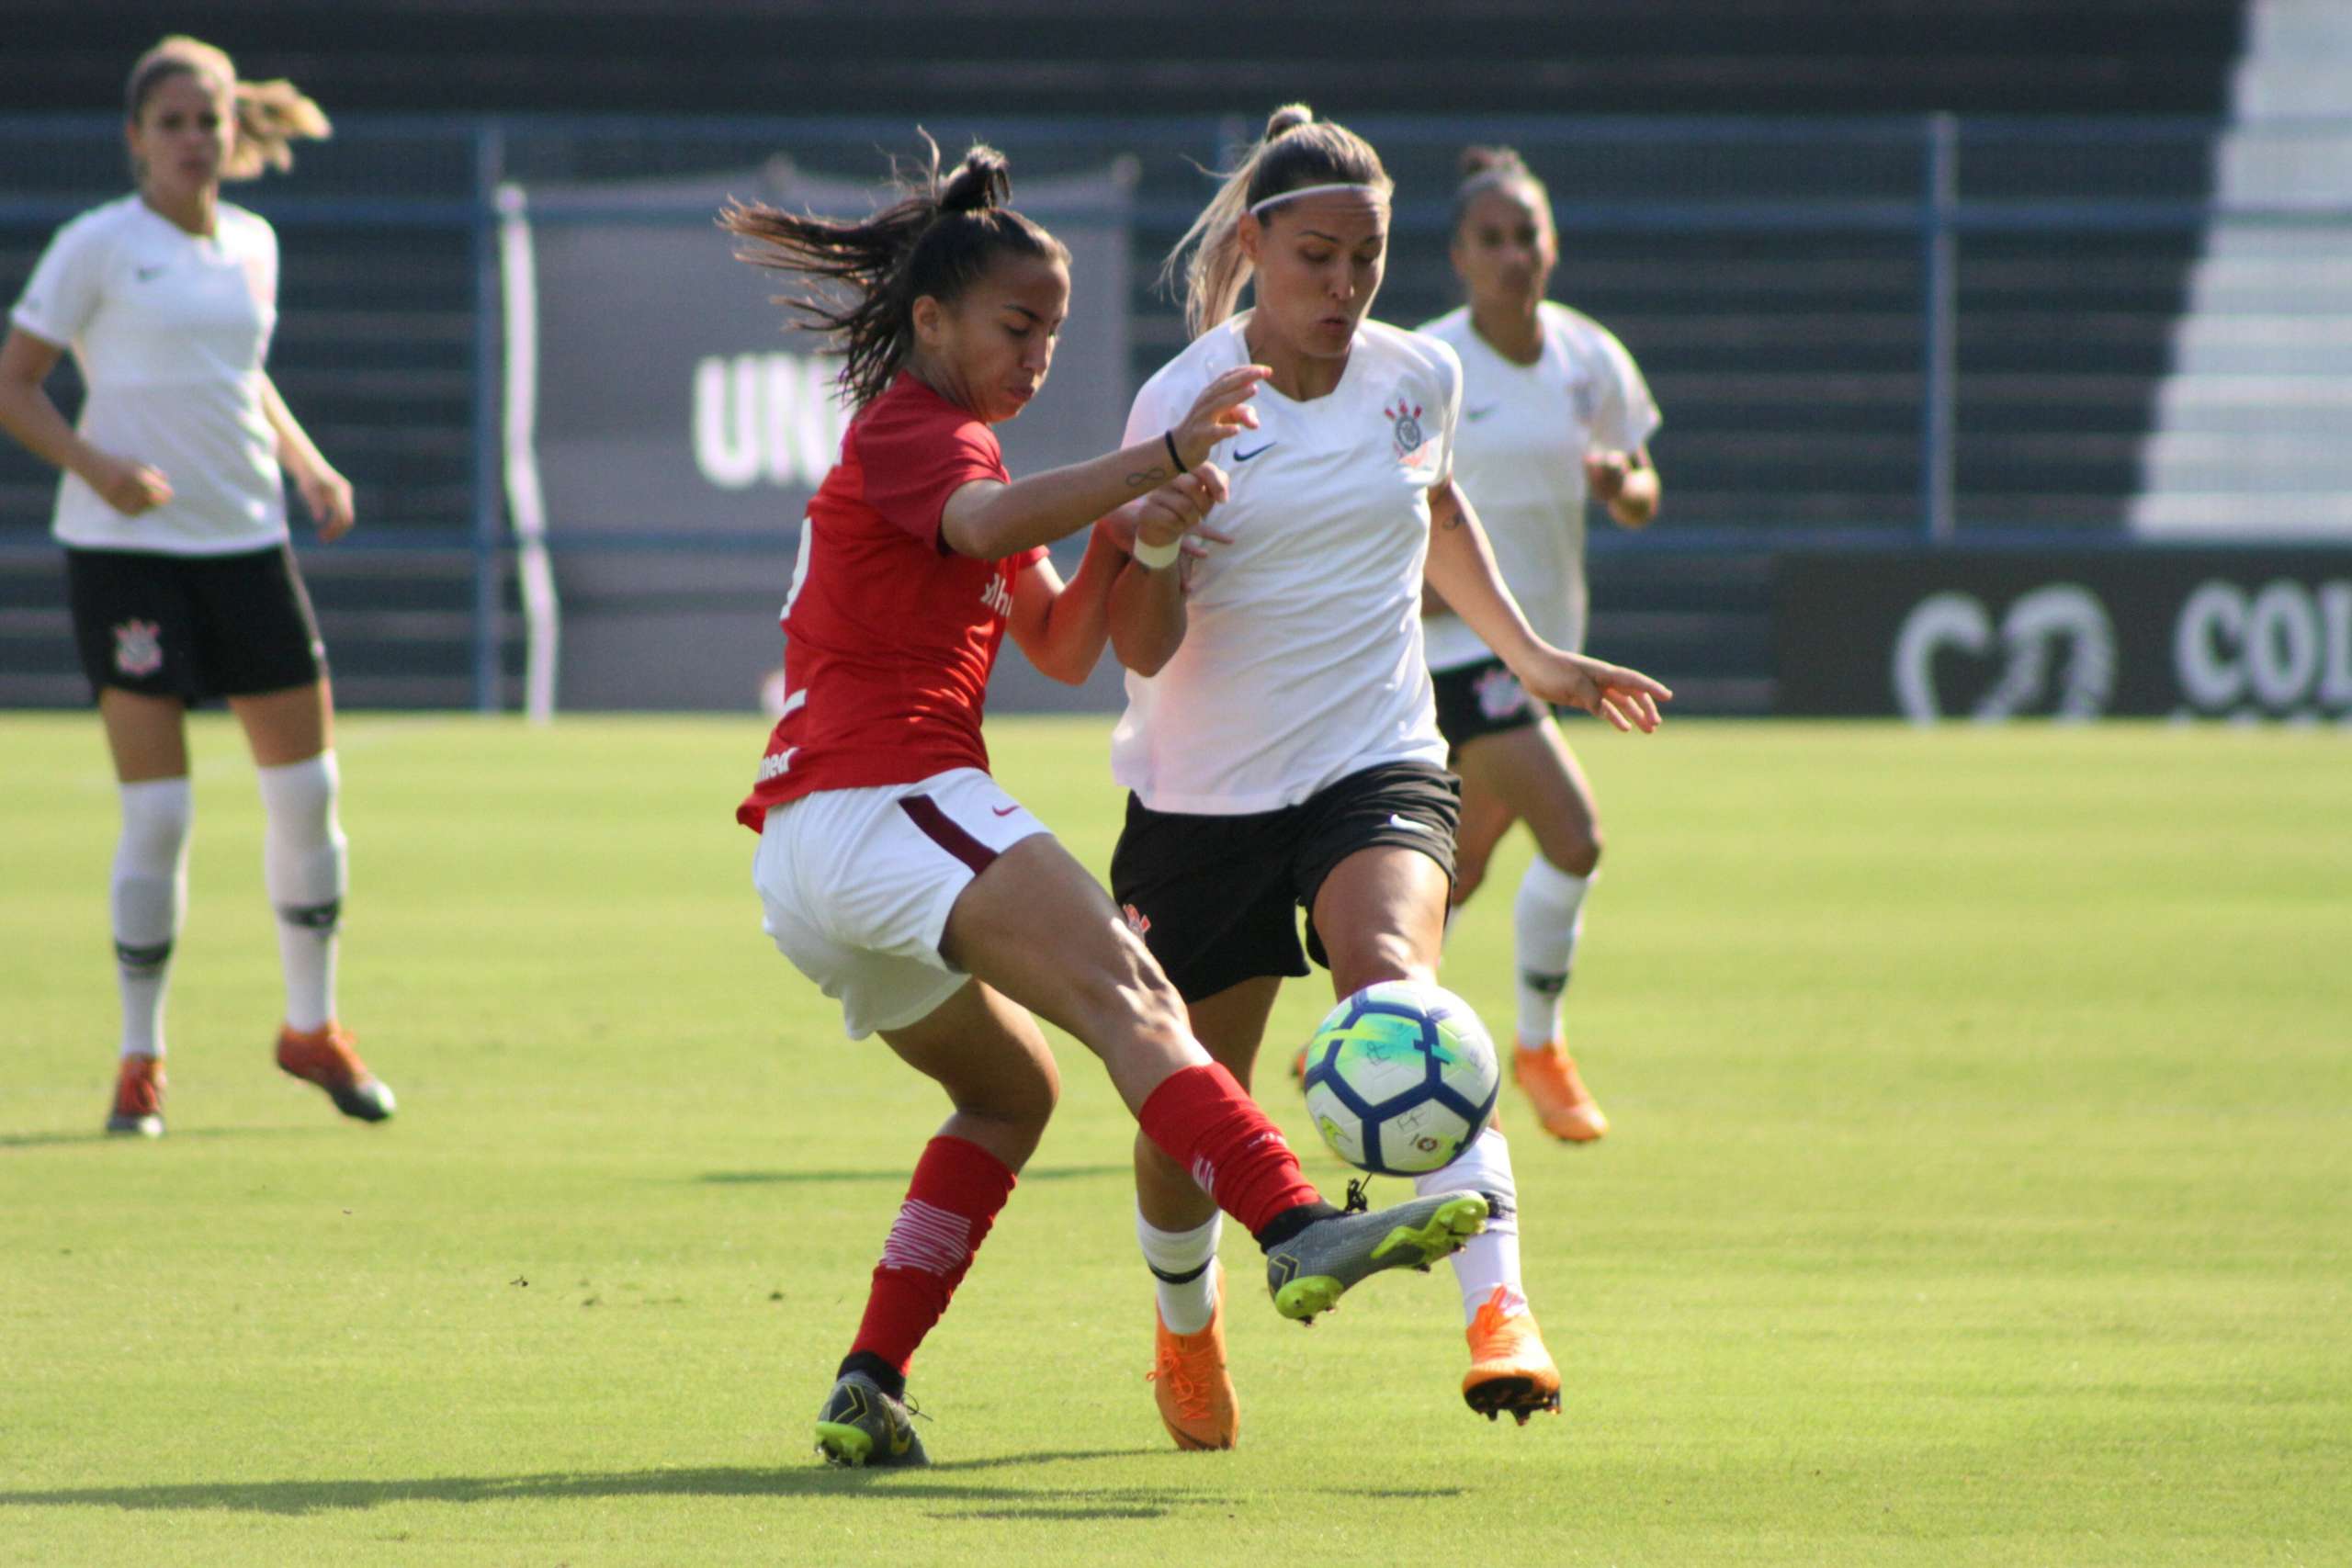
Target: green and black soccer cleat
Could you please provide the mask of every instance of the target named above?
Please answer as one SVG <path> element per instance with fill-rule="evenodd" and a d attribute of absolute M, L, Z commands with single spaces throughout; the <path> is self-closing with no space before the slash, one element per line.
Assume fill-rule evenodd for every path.
<path fill-rule="evenodd" d="M 839 1378 L 815 1423 L 817 1446 L 830 1463 L 849 1466 L 922 1466 L 929 1463 L 922 1440 L 912 1428 L 910 1410 L 905 1403 L 889 1395 L 864 1372 L 849 1372 Z"/>
<path fill-rule="evenodd" d="M 1349 1212 L 1315 1222 L 1268 1253 L 1268 1285 L 1278 1313 L 1304 1324 L 1336 1304 L 1345 1292 L 1375 1273 L 1401 1267 L 1427 1269 L 1434 1261 L 1460 1249 L 1468 1238 L 1483 1231 L 1493 1206 L 1486 1195 L 1467 1190 L 1438 1194 L 1375 1212 Z"/>

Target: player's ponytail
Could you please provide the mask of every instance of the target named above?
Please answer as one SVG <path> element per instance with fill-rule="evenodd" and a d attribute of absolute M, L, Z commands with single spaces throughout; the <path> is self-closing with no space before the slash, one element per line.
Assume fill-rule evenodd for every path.
<path fill-rule="evenodd" d="M 191 74 L 231 92 L 236 131 L 220 176 L 227 181 L 255 178 L 266 169 L 284 171 L 293 166 L 291 142 L 298 139 L 323 140 L 332 135 L 332 124 L 317 104 L 287 81 L 246 82 L 239 80 L 231 56 L 218 48 L 183 34 L 164 38 L 135 62 L 126 91 L 128 118 L 136 123 L 148 98 L 164 81 L 176 74 Z"/>
<path fill-rule="evenodd" d="M 1461 180 L 1454 194 L 1449 231 L 1458 232 L 1474 199 L 1488 190 L 1515 189 L 1528 193 L 1533 205 L 1548 212 L 1549 192 L 1512 147 L 1473 146 L 1464 149 L 1460 159 Z"/>
<path fill-rule="evenodd" d="M 1241 220 L 1251 209 L 1286 192 L 1324 185 L 1362 185 L 1385 195 L 1393 185 L 1372 146 L 1338 123 L 1316 120 L 1312 110 L 1301 103 L 1280 107 L 1270 117 L 1263 136 L 1226 176 L 1220 189 L 1170 253 L 1162 268 L 1163 285 L 1181 279 L 1189 334 L 1195 337 L 1231 316 L 1252 268 L 1238 238 Z"/>
<path fill-rule="evenodd" d="M 805 324 L 834 338 L 845 362 L 840 383 L 853 404 L 862 405 L 886 390 L 913 349 L 913 304 L 925 295 L 950 303 L 978 279 L 1000 252 L 1067 261 L 1068 250 L 1041 226 L 1005 205 L 1011 194 L 1008 161 L 995 149 L 977 144 L 943 177 L 936 144 L 925 134 L 928 162 L 912 169 L 893 168 L 901 198 L 862 220 L 837 220 L 733 202 L 718 218 L 719 227 L 747 243 L 735 253 L 743 262 L 799 276 L 802 288 L 777 299 Z"/>

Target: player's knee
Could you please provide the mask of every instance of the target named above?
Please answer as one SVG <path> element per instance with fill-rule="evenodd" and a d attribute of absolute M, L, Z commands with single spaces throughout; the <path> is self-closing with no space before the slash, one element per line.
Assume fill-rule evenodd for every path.
<path fill-rule="evenodd" d="M 1341 993 L 1351 994 L 1368 986 L 1391 981 L 1435 982 L 1434 971 L 1423 958 L 1412 940 L 1401 931 L 1369 932 L 1331 953 L 1334 980 Z"/>
<path fill-rule="evenodd" d="M 1555 847 L 1545 852 L 1544 858 L 1561 871 L 1574 876 L 1589 877 L 1597 869 L 1603 851 L 1603 837 L 1598 824 L 1590 824 L 1583 829 L 1566 834 Z"/>

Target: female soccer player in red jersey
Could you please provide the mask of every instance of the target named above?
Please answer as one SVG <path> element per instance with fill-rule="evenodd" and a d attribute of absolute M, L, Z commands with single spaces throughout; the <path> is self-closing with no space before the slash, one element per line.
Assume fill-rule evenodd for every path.
<path fill-rule="evenodd" d="M 1114 774 L 1134 793 L 1112 868 L 1113 891 L 1186 1002 L 1193 1032 L 1238 1079 L 1247 1081 L 1283 976 L 1307 974 L 1295 910 L 1308 910 L 1307 953 L 1327 964 L 1340 996 L 1388 979 L 1434 979 L 1447 907 L 1458 806 L 1423 657 L 1419 613 L 1425 578 L 1500 654 L 1532 693 L 1602 714 L 1622 728 L 1654 728 L 1666 688 L 1642 674 L 1554 648 L 1533 635 L 1504 587 L 1452 468 L 1462 369 L 1446 344 L 1367 319 L 1385 265 L 1391 184 L 1372 147 L 1296 105 L 1282 111 L 1182 242 L 1193 343 L 1141 389 L 1126 434 L 1139 441 L 1242 365 L 1266 365 L 1254 428 L 1231 446 L 1217 526 L 1228 538 L 1190 570 L 1189 592 L 1169 573 L 1125 570 L 1113 589 L 1113 642 L 1128 671 L 1129 705 L 1113 740 Z M 1138 1235 L 1160 1290 L 1154 1382 L 1164 1423 L 1182 1447 L 1228 1447 L 1238 1433 L 1214 1268 L 1220 1224 L 1161 1148 L 1137 1143 Z M 1499 1133 L 1489 1131 L 1425 1189 L 1469 1186 L 1500 1199 L 1490 1233 L 1460 1256 L 1474 1357 L 1464 1396 L 1485 1414 L 1558 1407 L 1558 1379 L 1520 1292 L 1509 1158 Z M 1233 315 L 1242 284 L 1255 275 L 1256 308 Z"/>
<path fill-rule="evenodd" d="M 277 317 L 277 242 L 266 220 L 220 198 L 220 183 L 290 165 L 289 138 L 328 135 L 325 116 L 287 82 L 241 83 L 227 54 L 190 38 L 171 37 L 139 59 L 129 81 L 126 134 L 138 188 L 69 222 L 50 243 L 16 308 L 0 359 L 0 429 L 63 471 L 52 533 L 65 546 L 73 625 L 119 779 L 122 822 L 110 897 L 123 1024 L 110 1133 L 153 1135 L 163 1133 L 164 988 L 184 908 L 191 807 L 185 714 L 190 702 L 223 697 L 246 733 L 266 812 L 264 883 L 277 912 L 287 1012 L 276 1046 L 280 1067 L 323 1089 L 346 1115 L 373 1122 L 393 1113 L 392 1093 L 370 1074 L 334 1017 L 334 965 L 345 871 L 330 691 L 317 625 L 289 547 L 282 471 L 292 476 L 325 541 L 353 527 L 353 491 L 297 423 L 263 367 Z M 88 389 L 77 426 L 69 426 L 41 386 L 69 346 Z"/>
<path fill-rule="evenodd" d="M 862 1324 L 817 1421 L 818 1446 L 836 1463 L 924 1463 L 903 1404 L 906 1366 L 965 1273 L 1040 1136 L 1057 1096 L 1057 1070 L 1031 1012 L 1057 1023 L 1100 1055 L 1148 1141 L 1261 1242 L 1277 1310 L 1303 1321 L 1372 1272 L 1442 1257 L 1485 1224 L 1487 1199 L 1454 1190 L 1375 1214 L 1339 1213 L 1308 1184 L 1278 1132 L 1188 1030 L 1182 1001 L 1096 882 L 989 773 L 979 728 L 988 674 L 1006 630 L 1047 673 L 1082 680 L 1104 645 L 1110 588 L 1127 556 L 1166 566 L 1225 488 L 1210 451 L 1253 423 L 1248 403 L 1265 369 L 1239 364 L 1207 380 L 1175 417 L 1117 452 L 1013 481 L 989 426 L 1015 418 L 1045 380 L 1069 293 L 1067 251 L 1040 227 L 1002 204 L 1010 186 L 1001 155 L 976 147 L 944 181 L 936 164 L 900 201 L 861 221 L 736 208 L 723 218 L 751 260 L 810 280 L 796 309 L 842 344 L 844 386 L 857 405 L 836 463 L 810 503 L 785 612 L 786 697 L 740 820 L 762 834 L 753 876 L 777 948 L 841 1004 L 851 1038 L 873 1034 L 945 1090 L 954 1111 L 923 1151 L 877 1267 Z M 1062 584 L 1043 547 L 1101 519 L 1076 579 Z"/>
<path fill-rule="evenodd" d="M 1504 581 L 1542 635 L 1561 648 L 1581 649 L 1587 623 L 1584 516 L 1589 497 L 1600 499 L 1620 526 L 1644 527 L 1657 513 L 1660 479 L 1645 446 L 1661 421 L 1640 369 L 1615 337 L 1589 318 L 1544 298 L 1558 250 L 1547 191 L 1512 150 L 1469 149 L 1454 205 L 1451 255 L 1468 303 L 1419 329 L 1454 347 L 1464 366 L 1465 417 L 1457 440 L 1457 476 L 1476 497 Z M 1442 730 L 1463 784 L 1454 901 L 1464 902 L 1481 883 L 1492 851 L 1515 820 L 1526 820 L 1539 847 L 1513 902 L 1518 1013 L 1512 1070 L 1549 1134 L 1575 1143 L 1600 1139 L 1609 1126 L 1563 1043 L 1560 1009 L 1580 930 L 1583 901 L 1602 851 L 1593 792 L 1551 716 L 1461 618 L 1436 607 L 1423 626 Z"/>

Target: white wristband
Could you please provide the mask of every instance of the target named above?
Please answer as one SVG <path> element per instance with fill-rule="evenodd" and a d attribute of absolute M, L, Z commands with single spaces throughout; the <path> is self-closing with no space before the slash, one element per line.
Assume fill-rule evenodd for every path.
<path fill-rule="evenodd" d="M 1130 555 L 1136 564 L 1149 570 L 1162 570 L 1175 561 L 1182 552 L 1181 538 L 1162 545 L 1145 544 L 1139 536 Z"/>

